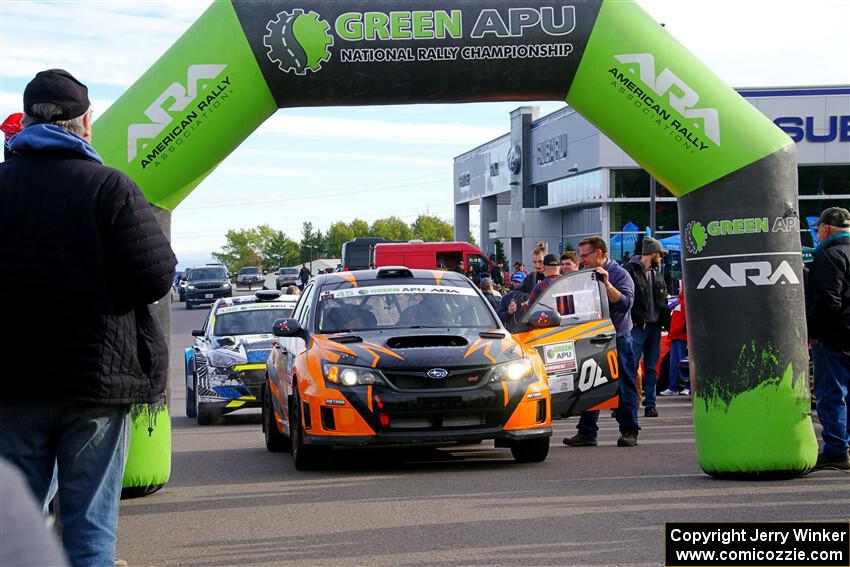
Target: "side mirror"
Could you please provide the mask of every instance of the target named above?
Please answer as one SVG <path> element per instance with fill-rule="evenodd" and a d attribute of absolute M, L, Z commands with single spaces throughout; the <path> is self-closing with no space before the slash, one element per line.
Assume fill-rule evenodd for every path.
<path fill-rule="evenodd" d="M 205 334 L 206 333 L 202 330 L 196 329 L 191 331 L 193 332 L 191 333 L 193 337 L 203 337 Z"/>
<path fill-rule="evenodd" d="M 288 318 L 286 319 L 278 319 L 273 323 L 272 330 L 273 335 L 279 337 L 289 337 L 304 336 L 304 331 L 301 327 L 297 319 Z"/>
<path fill-rule="evenodd" d="M 561 317 L 559 313 L 553 310 L 542 310 L 532 313 L 528 321 L 528 323 L 531 327 L 536 329 L 561 326 Z"/>

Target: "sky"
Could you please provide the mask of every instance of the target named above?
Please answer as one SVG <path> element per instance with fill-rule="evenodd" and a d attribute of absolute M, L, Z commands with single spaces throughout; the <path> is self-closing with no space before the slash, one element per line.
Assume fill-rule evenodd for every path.
<path fill-rule="evenodd" d="M 172 217 L 172 243 L 181 266 L 205 262 L 224 245 L 226 231 L 267 224 L 299 241 L 302 222 L 308 221 L 323 231 L 335 221 L 372 220 L 393 215 L 411 223 L 420 213 L 432 214 L 453 222 L 452 158 L 509 131 L 508 113 L 519 105 L 538 104 L 541 116 L 565 106 L 563 102 L 540 102 L 358 107 L 301 108 L 278 110 L 176 208 Z M 95 114 L 102 112 L 148 69 L 209 6 L 210 1 L 32 1 L 0 0 L 0 120 L 21 109 L 22 90 L 35 73 L 46 68 L 65 68 L 88 86 Z M 638 0 L 639 4 L 675 37 L 727 83 L 735 87 L 834 85 L 850 85 L 850 39 L 846 28 L 850 18 L 850 0 L 712 0 Z"/>

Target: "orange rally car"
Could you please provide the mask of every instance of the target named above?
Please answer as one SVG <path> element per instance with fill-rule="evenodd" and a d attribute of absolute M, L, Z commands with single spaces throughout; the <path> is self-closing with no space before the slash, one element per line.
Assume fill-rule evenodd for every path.
<path fill-rule="evenodd" d="M 616 361 L 613 328 L 605 316 L 606 305 L 598 283 L 590 277 L 563 276 L 529 310 L 512 335 L 506 331 L 480 291 L 465 276 L 452 272 L 387 267 L 376 270 L 341 272 L 318 276 L 308 284 L 291 318 L 277 321 L 272 331 L 277 337 L 267 363 L 267 378 L 263 390 L 263 430 L 269 451 L 291 450 L 297 469 L 319 468 L 332 446 L 400 445 L 422 443 L 475 442 L 494 438 L 497 447 L 508 447 L 519 462 L 542 462 L 548 454 L 552 415 L 565 415 L 593 407 L 616 406 Z M 558 387 L 558 401 L 550 396 L 550 381 Z"/>

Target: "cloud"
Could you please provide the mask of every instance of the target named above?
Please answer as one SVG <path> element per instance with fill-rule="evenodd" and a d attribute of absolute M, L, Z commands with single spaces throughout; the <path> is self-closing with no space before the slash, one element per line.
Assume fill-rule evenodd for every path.
<path fill-rule="evenodd" d="M 400 142 L 413 142 L 431 144 L 455 144 L 478 145 L 504 134 L 503 128 L 475 126 L 458 122 L 431 122 L 427 123 L 373 120 L 362 120 L 332 117 L 308 116 L 278 112 L 263 124 L 256 132 L 263 134 L 290 135 L 305 138 L 373 140 Z"/>

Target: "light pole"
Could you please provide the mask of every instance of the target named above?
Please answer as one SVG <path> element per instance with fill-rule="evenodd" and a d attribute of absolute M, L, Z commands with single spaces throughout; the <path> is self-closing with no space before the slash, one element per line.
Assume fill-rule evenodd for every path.
<path fill-rule="evenodd" d="M 311 274 L 311 276 L 313 275 L 312 268 L 313 256 L 313 252 L 317 247 L 314 245 L 304 245 L 304 247 L 310 250 L 310 259 L 309 263 L 310 265 L 309 270 Z"/>

